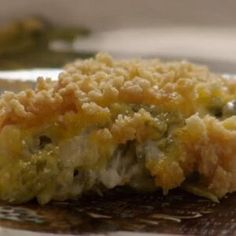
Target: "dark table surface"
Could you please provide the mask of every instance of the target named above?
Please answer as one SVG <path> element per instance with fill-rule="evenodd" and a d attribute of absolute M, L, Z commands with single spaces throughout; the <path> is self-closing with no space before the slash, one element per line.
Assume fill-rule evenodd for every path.
<path fill-rule="evenodd" d="M 78 200 L 63 202 L 52 202 L 44 206 L 40 206 L 34 201 L 26 204 L 13 206 L 8 204 L 1 203 L 0 208 L 0 225 L 4 227 L 41 232 L 76 234 L 83 234 L 109 233 L 121 231 L 140 232 L 165 234 L 204 235 L 236 235 L 236 194 L 232 194 L 222 199 L 220 203 L 214 203 L 206 199 L 194 196 L 188 193 L 178 190 L 172 191 L 168 196 L 163 196 L 160 192 L 141 194 L 128 189 L 118 188 L 114 190 L 106 192 L 103 196 L 93 195 L 84 196 Z"/>

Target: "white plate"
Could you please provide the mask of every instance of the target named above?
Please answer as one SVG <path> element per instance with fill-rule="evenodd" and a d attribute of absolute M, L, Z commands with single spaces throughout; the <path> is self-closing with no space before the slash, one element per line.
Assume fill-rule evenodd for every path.
<path fill-rule="evenodd" d="M 47 78 L 51 78 L 52 80 L 56 80 L 59 74 L 62 70 L 60 69 L 51 69 L 41 68 L 43 69 L 39 69 L 21 70 L 16 70 L 0 71 L 0 79 L 18 80 L 25 81 L 36 81 L 39 76 L 41 76 Z"/>

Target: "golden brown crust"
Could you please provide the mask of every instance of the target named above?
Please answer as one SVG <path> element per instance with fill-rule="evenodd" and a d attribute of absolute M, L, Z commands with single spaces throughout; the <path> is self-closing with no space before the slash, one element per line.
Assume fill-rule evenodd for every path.
<path fill-rule="evenodd" d="M 134 103 L 151 104 L 165 106 L 170 110 L 174 110 L 178 105 L 178 109 L 187 115 L 193 114 L 198 109 L 198 105 L 207 101 L 214 95 L 221 96 L 227 94 L 232 94 L 236 91 L 236 86 L 234 82 L 228 82 L 219 76 L 212 74 L 204 67 L 193 65 L 186 62 L 174 63 L 162 63 L 158 60 L 149 60 L 117 61 L 112 59 L 109 55 L 103 54 L 98 54 L 95 59 L 90 59 L 83 61 L 79 60 L 65 67 L 65 71 L 60 74 L 57 82 L 53 82 L 49 79 L 38 78 L 37 84 L 35 90 L 28 90 L 17 93 L 7 92 L 1 96 L 0 103 L 0 123 L 1 127 L 7 124 L 32 125 L 37 125 L 53 116 L 63 114 L 69 111 L 81 111 L 89 116 L 93 113 L 101 114 L 105 117 L 111 116 L 109 106 L 115 102 L 124 103 Z"/>

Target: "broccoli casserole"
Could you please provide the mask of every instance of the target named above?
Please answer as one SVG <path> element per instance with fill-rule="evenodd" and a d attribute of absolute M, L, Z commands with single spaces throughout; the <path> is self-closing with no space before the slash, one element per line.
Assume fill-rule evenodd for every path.
<path fill-rule="evenodd" d="M 180 186 L 198 195 L 205 196 L 216 201 L 227 193 L 236 191 L 236 81 L 210 72 L 207 68 L 185 62 L 162 62 L 156 59 L 144 60 L 115 60 L 109 55 L 100 53 L 94 58 L 76 61 L 66 66 L 55 82 L 39 77 L 35 88 L 16 93 L 6 92 L 0 97 L 0 199 L 11 202 L 24 202 L 36 198 L 42 205 L 52 200 L 63 200 L 75 198 L 88 191 L 100 192 L 107 189 L 125 185 L 141 191 L 151 191 L 162 188 L 164 195 L 170 190 Z"/>

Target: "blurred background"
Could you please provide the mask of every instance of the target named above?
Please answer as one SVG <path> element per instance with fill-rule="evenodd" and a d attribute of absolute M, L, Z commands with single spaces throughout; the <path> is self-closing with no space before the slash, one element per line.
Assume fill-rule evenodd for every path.
<path fill-rule="evenodd" d="M 164 60 L 169 59 L 177 60 L 184 59 L 199 63 L 207 64 L 214 70 L 221 73 L 236 73 L 236 13 L 236 2 L 232 0 L 207 0 L 203 1 L 187 0 L 176 1 L 168 0 L 121 0 L 117 1 L 107 0 L 30 0 L 0 0 L 1 5 L 0 12 L 0 69 L 47 67 L 60 67 L 65 63 L 79 57 L 88 57 L 99 51 L 109 52 L 116 57 L 158 57 Z"/>

